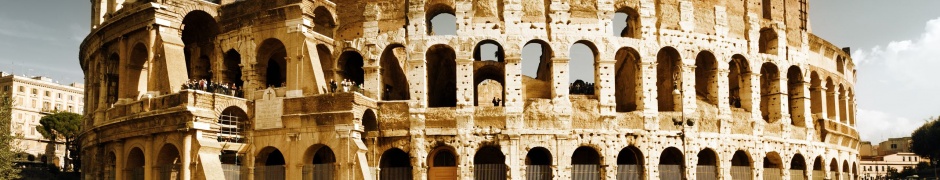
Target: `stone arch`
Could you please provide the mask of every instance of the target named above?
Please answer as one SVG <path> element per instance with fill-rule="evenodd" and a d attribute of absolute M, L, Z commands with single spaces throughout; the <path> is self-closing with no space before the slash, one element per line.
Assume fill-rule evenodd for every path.
<path fill-rule="evenodd" d="M 552 58 L 554 58 L 553 52 L 550 45 L 543 40 L 535 39 L 536 40 L 531 40 L 524 44 L 522 52 L 521 61 L 523 72 L 524 95 L 524 99 L 533 98 L 550 98 L 553 78 L 553 65 Z"/>
<path fill-rule="evenodd" d="M 219 142 L 239 143 L 243 143 L 246 141 L 245 137 L 242 133 L 248 128 L 249 122 L 248 124 L 249 119 L 246 112 L 241 108 L 237 106 L 230 106 L 223 110 L 220 114 L 219 118 L 217 122 L 220 128 L 220 133 L 218 137 Z"/>
<path fill-rule="evenodd" d="M 484 105 L 491 96 L 494 101 L 497 96 L 501 101 L 506 99 L 505 96 L 505 75 L 504 68 L 498 67 L 500 64 L 487 63 L 481 67 L 475 68 L 474 77 L 474 91 L 476 95 L 474 97 L 474 105 L 479 106 L 482 101 Z M 505 104 L 499 102 L 499 105 L 494 106 L 501 106 Z M 489 92 L 495 89 L 499 90 L 496 92 Z"/>
<path fill-rule="evenodd" d="M 542 180 L 552 179 L 553 175 L 552 170 L 553 159 L 550 151 L 543 147 L 536 147 L 529 150 L 525 158 L 526 172 L 527 179 Z"/>
<path fill-rule="evenodd" d="M 601 169 L 600 165 L 602 161 L 600 155 L 597 150 L 591 147 L 587 146 L 581 146 L 574 150 L 572 154 L 571 160 L 572 166 L 572 179 L 598 179 L 601 175 Z"/>
<path fill-rule="evenodd" d="M 279 40 L 275 38 L 271 38 L 263 41 L 257 50 L 257 65 L 255 69 L 262 79 L 260 79 L 262 87 L 266 86 L 271 87 L 283 87 L 287 82 L 287 52 L 283 43 Z"/>
<path fill-rule="evenodd" d="M 639 83 L 642 71 L 640 66 L 641 58 L 636 50 L 630 47 L 624 47 L 617 51 L 615 57 L 616 61 L 615 66 L 615 82 L 616 112 L 625 112 L 636 111 L 638 108 L 638 103 L 639 99 L 637 95 Z"/>
<path fill-rule="evenodd" d="M 372 109 L 366 109 L 364 113 L 363 114 L 361 119 L 366 132 L 374 131 L 378 131 L 379 130 L 379 126 L 377 122 L 377 117 L 375 113 Z"/>
<path fill-rule="evenodd" d="M 811 93 L 810 98 L 811 103 L 810 108 L 811 112 L 814 116 L 812 120 L 816 120 L 819 118 L 823 118 L 822 114 L 825 104 L 823 104 L 823 98 L 825 98 L 825 94 L 824 85 L 819 75 L 816 71 L 812 71 L 810 77 L 810 89 Z"/>
<path fill-rule="evenodd" d="M 640 38 L 641 32 L 641 23 L 639 13 L 634 9 L 630 7 L 625 6 L 617 9 L 613 18 L 613 30 L 614 36 L 633 38 Z"/>
<path fill-rule="evenodd" d="M 797 66 L 794 65 L 789 68 L 787 72 L 787 88 L 789 107 L 790 116 L 792 125 L 800 127 L 806 127 L 805 112 L 806 108 L 803 100 L 806 99 L 805 89 L 805 83 L 804 83 L 802 70 Z"/>
<path fill-rule="evenodd" d="M 802 154 L 796 153 L 798 154 L 795 154 L 790 162 L 790 173 L 791 179 L 806 179 L 805 174 L 806 169 L 807 171 L 807 165 L 805 159 Z M 802 178 L 793 178 L 795 177 L 804 177 Z"/>
<path fill-rule="evenodd" d="M 822 156 L 817 156 L 814 161 L 813 166 L 813 170 L 816 171 L 824 171 L 824 169 L 823 169 L 825 165 L 823 160 Z M 815 175 L 814 176 L 815 178 Z"/>
<path fill-rule="evenodd" d="M 122 88 L 119 90 L 125 94 L 120 98 L 127 98 L 136 99 L 141 94 L 148 92 L 149 68 L 149 52 L 147 46 L 142 43 L 137 43 L 132 49 L 127 64 L 125 68 L 127 73 L 121 76 L 127 78 L 127 83 L 122 83 L 122 85 L 127 84 L 126 88 Z"/>
<path fill-rule="evenodd" d="M 215 49 L 215 40 L 220 31 L 220 29 L 214 17 L 205 11 L 195 10 L 186 14 L 182 22 L 182 31 L 181 36 L 184 46 L 184 53 L 188 77 L 189 79 L 204 80 L 210 81 L 213 80 L 213 67 L 212 58 L 214 60 L 217 53 Z"/>
<path fill-rule="evenodd" d="M 106 83 L 106 99 L 105 101 L 108 106 L 117 102 L 117 100 L 120 95 L 119 87 L 121 83 L 120 78 L 120 56 L 115 52 L 110 55 L 106 62 L 105 73 L 105 79 L 104 83 Z"/>
<path fill-rule="evenodd" d="M 732 179 L 750 179 L 753 177 L 752 172 L 752 160 L 749 153 L 743 150 L 736 150 L 730 159 L 731 165 L 731 173 Z"/>
<path fill-rule="evenodd" d="M 775 64 L 768 62 L 762 65 L 760 73 L 761 74 L 760 81 L 760 108 L 761 114 L 764 120 L 769 123 L 773 123 L 780 119 L 780 109 L 781 101 L 778 95 L 781 92 L 779 83 L 780 77 L 779 72 L 780 72 Z"/>
<path fill-rule="evenodd" d="M 708 51 L 702 51 L 697 56 L 695 66 L 695 84 L 696 96 L 698 99 L 702 99 L 706 102 L 714 105 L 718 105 L 718 77 L 718 71 L 717 61 L 714 55 Z"/>
<path fill-rule="evenodd" d="M 597 47 L 593 42 L 585 40 L 581 40 L 574 43 L 569 48 L 569 57 L 571 57 L 569 65 L 569 69 L 561 71 L 567 74 L 574 83 L 569 86 L 569 94 L 595 95 L 596 98 L 596 86 L 599 82 L 599 72 L 596 65 L 600 59 L 599 55 L 600 53 Z M 586 73 L 576 73 L 578 74 L 570 73 L 573 70 L 581 70 L 583 69 L 590 69 L 594 72 L 590 74 Z M 583 84 L 575 83 L 578 81 L 583 81 Z M 581 54 L 586 52 L 591 54 Z"/>
<path fill-rule="evenodd" d="M 223 62 L 224 68 L 221 73 L 222 77 L 222 83 L 230 83 L 239 89 L 244 86 L 244 82 L 242 79 L 242 70 L 241 66 L 242 62 L 240 53 L 234 49 L 231 49 L 225 53 Z"/>
<path fill-rule="evenodd" d="M 327 45 L 323 44 L 317 44 L 316 47 L 317 54 L 324 76 L 325 79 L 327 79 L 335 81 L 334 74 L 333 75 L 334 70 L 333 57 L 332 50 Z"/>
<path fill-rule="evenodd" d="M 843 176 L 850 176 L 849 171 L 850 173 L 850 169 L 849 162 L 847 160 L 843 160 L 842 168 Z"/>
<path fill-rule="evenodd" d="M 329 146 L 321 144 L 317 144 L 308 148 L 306 152 L 304 158 L 305 162 L 303 170 L 304 179 L 334 179 L 333 177 L 335 173 L 336 159 L 335 153 Z"/>
<path fill-rule="evenodd" d="M 155 166 L 155 168 L 159 169 L 159 179 L 176 179 L 181 176 L 187 176 L 179 173 L 180 168 L 183 164 L 180 158 L 180 152 L 177 147 L 172 144 L 165 144 L 159 152 Z"/>
<path fill-rule="evenodd" d="M 837 97 L 835 93 L 837 93 L 836 88 L 837 87 L 834 83 L 831 77 L 827 77 L 826 80 L 826 87 L 827 93 L 826 98 L 828 120 L 837 120 L 837 116 L 838 114 L 836 102 L 837 101 Z"/>
<path fill-rule="evenodd" d="M 764 28 L 760 30 L 760 34 L 758 48 L 758 52 L 765 54 L 777 55 L 778 47 L 779 46 L 778 41 L 778 36 L 775 30 L 771 28 Z"/>
<path fill-rule="evenodd" d="M 144 179 L 144 166 L 146 163 L 146 157 L 143 152 L 139 147 L 133 147 L 129 152 L 125 163 L 126 163 L 124 168 L 126 179 Z"/>
<path fill-rule="evenodd" d="M 474 156 L 474 176 L 478 179 L 506 179 L 507 177 L 508 168 L 506 164 L 505 156 L 498 146 L 484 146 L 479 149 Z"/>
<path fill-rule="evenodd" d="M 717 179 L 719 175 L 718 165 L 720 161 L 716 152 L 710 148 L 706 148 L 702 150 L 697 154 L 696 175 L 697 179 Z"/>
<path fill-rule="evenodd" d="M 839 121 L 844 124 L 848 124 L 847 107 L 847 103 L 844 97 L 848 97 L 844 85 L 840 83 L 838 86 L 838 90 L 839 96 L 837 96 L 837 103 L 838 107 Z"/>
<path fill-rule="evenodd" d="M 426 53 L 428 86 L 428 107 L 455 107 L 457 97 L 456 92 L 457 88 L 456 77 L 456 52 L 449 45 L 439 44 L 430 47 Z"/>
<path fill-rule="evenodd" d="M 766 177 L 784 176 L 782 171 L 784 167 L 783 165 L 783 161 L 781 157 L 777 152 L 773 151 L 767 153 L 763 160 L 763 175 Z"/>
<path fill-rule="evenodd" d="M 683 179 L 685 166 L 685 162 L 683 153 L 678 148 L 674 147 L 669 147 L 663 150 L 660 156 L 659 163 L 659 179 Z"/>
<path fill-rule="evenodd" d="M 337 26 L 335 22 L 333 14 L 330 10 L 323 6 L 318 6 L 313 10 L 314 17 L 313 21 L 314 25 L 312 28 L 313 31 L 325 36 L 329 38 L 333 38 L 334 30 Z"/>
<path fill-rule="evenodd" d="M 839 173 L 836 173 L 839 171 L 837 159 L 833 158 L 830 162 L 829 169 L 828 169 L 830 173 L 830 179 L 841 179 Z"/>
<path fill-rule="evenodd" d="M 261 149 L 258 154 L 255 158 L 255 164 L 254 168 L 255 179 L 263 179 L 261 177 L 269 177 L 264 179 L 285 179 L 285 172 L 286 164 L 285 157 L 277 147 L 268 146 Z"/>
<path fill-rule="evenodd" d="M 348 79 L 352 81 L 357 85 L 363 84 L 365 79 L 365 71 L 362 67 L 365 65 L 363 56 L 359 52 L 351 50 L 349 50 L 341 53 L 339 57 L 336 62 L 336 65 L 339 69 L 335 72 L 338 77 L 342 80 Z"/>
<path fill-rule="evenodd" d="M 380 63 L 383 87 L 382 100 L 409 100 L 410 98 L 409 85 L 407 77 L 404 71 L 402 59 L 407 59 L 407 53 L 404 46 L 400 44 L 393 44 L 386 47 L 381 56 Z"/>
<path fill-rule="evenodd" d="M 500 43 L 495 40 L 490 39 L 486 39 L 477 43 L 477 44 L 474 48 L 473 55 L 474 61 L 493 61 L 504 62 L 505 52 L 503 47 Z M 483 52 L 491 52 L 494 57 L 495 58 L 491 59 Z M 496 49 L 492 51 L 489 50 L 495 47 Z"/>
<path fill-rule="evenodd" d="M 404 151 L 400 149 L 396 148 L 391 148 L 382 153 L 379 165 L 381 169 L 380 174 L 380 179 L 384 180 L 387 179 L 397 178 L 408 179 L 412 179 L 412 168 L 410 155 Z"/>
<path fill-rule="evenodd" d="M 117 165 L 116 156 L 114 151 L 108 151 L 105 158 L 107 158 L 104 163 L 102 168 L 104 172 L 105 179 L 117 179 L 116 174 L 117 170 L 118 172 Z"/>
<path fill-rule="evenodd" d="M 746 58 L 743 55 L 737 54 L 733 56 L 729 62 L 729 72 L 728 76 L 729 90 L 729 103 L 732 108 L 743 108 L 747 111 L 751 111 L 750 102 L 750 86 L 751 82 L 749 77 L 751 73 L 750 66 Z"/>
<path fill-rule="evenodd" d="M 453 148 L 448 146 L 439 146 L 430 152 L 428 158 L 428 163 L 429 167 L 428 174 L 428 179 L 432 179 L 431 177 L 453 176 L 454 179 L 456 179 L 457 173 L 457 166 L 460 162 Z"/>
<path fill-rule="evenodd" d="M 643 179 L 644 160 L 644 156 L 641 150 L 634 146 L 630 146 L 623 149 L 618 153 L 617 158 L 617 179 Z"/>
<path fill-rule="evenodd" d="M 428 35 L 457 35 L 455 34 L 441 34 L 444 32 L 437 32 L 435 26 L 457 29 L 457 26 L 455 9 L 450 5 L 442 3 L 437 3 L 424 6 L 427 8 L 425 10 L 426 14 L 425 16 L 426 20 Z M 443 17 L 449 18 L 445 20 L 440 20 L 447 22 L 435 23 L 434 22 L 437 18 L 441 18 Z M 454 20 L 450 22 L 449 16 L 453 16 Z"/>
<path fill-rule="evenodd" d="M 681 84 L 681 69 L 682 63 L 680 54 L 674 47 L 663 47 L 657 54 L 657 59 L 656 76 L 658 107 L 659 111 L 677 111 L 681 109 L 682 104 L 680 98 L 680 93 L 681 91 L 679 86 Z"/>
<path fill-rule="evenodd" d="M 844 74 L 845 70 L 845 59 L 841 56 L 837 56 L 836 61 L 836 68 L 837 70 L 840 74 Z"/>

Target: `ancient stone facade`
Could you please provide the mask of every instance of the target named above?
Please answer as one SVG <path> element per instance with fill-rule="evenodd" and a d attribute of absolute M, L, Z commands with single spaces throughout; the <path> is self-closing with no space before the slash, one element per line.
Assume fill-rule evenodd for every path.
<path fill-rule="evenodd" d="M 821 179 L 854 179 L 858 168 L 858 133 L 855 129 L 855 66 L 847 52 L 812 34 L 808 25 L 806 0 L 411 0 L 223 0 L 214 2 L 195 0 L 94 0 L 91 33 L 81 45 L 81 63 L 86 75 L 86 120 L 82 142 L 83 171 L 86 178 L 151 179 L 392 179 Z M 592 74 L 594 80 L 571 87 L 571 75 Z M 446 24 L 432 24 L 439 15 L 452 15 L 457 20 Z M 593 57 L 574 56 L 574 46 L 587 47 Z M 439 32 L 431 25 L 456 27 L 454 34 Z M 332 85 L 346 80 L 354 82 L 354 86 Z M 583 65 L 594 67 L 590 69 L 568 68 Z M 536 69 L 534 74 L 523 73 L 525 69 Z M 503 101 L 488 105 L 494 97 Z"/>

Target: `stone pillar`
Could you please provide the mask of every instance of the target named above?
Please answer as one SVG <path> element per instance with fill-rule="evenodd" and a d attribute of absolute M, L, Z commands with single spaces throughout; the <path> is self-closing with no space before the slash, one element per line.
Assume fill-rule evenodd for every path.
<path fill-rule="evenodd" d="M 828 92 L 828 96 L 835 101 L 828 107 L 834 111 L 832 112 L 827 112 L 831 114 L 829 114 L 829 119 L 833 121 L 839 122 L 841 114 L 840 115 L 839 105 L 840 99 L 841 97 L 838 91 L 832 90 Z M 828 101 L 827 104 L 829 103 Z"/>
<path fill-rule="evenodd" d="M 726 69 L 718 69 L 714 74 L 718 77 L 715 77 L 717 86 L 715 93 L 717 93 L 716 97 L 718 110 L 718 116 L 731 116 L 731 106 L 729 98 L 730 92 L 729 78 L 728 77 L 730 70 Z"/>
<path fill-rule="evenodd" d="M 474 100 L 476 97 L 476 91 L 474 91 L 476 85 L 474 82 L 474 69 L 473 60 L 466 57 L 458 57 L 456 61 L 456 87 L 456 94 L 458 111 L 468 111 L 472 112 L 475 105 Z M 484 103 L 490 101 L 478 100 Z"/>
<path fill-rule="evenodd" d="M 818 87 L 811 87 L 810 90 L 811 91 L 810 98 L 815 98 L 819 100 L 816 102 L 810 102 L 813 104 L 809 107 L 815 107 L 819 109 L 819 112 L 812 112 L 813 114 L 812 118 L 810 118 L 810 122 L 814 122 L 819 119 L 823 119 L 828 118 L 827 107 L 827 99 L 826 95 L 827 95 L 825 87 L 820 86 Z M 815 123 L 811 123 L 812 124 L 815 128 Z"/>
<path fill-rule="evenodd" d="M 801 81 L 803 82 L 799 82 L 799 87 L 795 87 L 796 92 L 788 92 L 788 94 L 793 95 L 788 97 L 793 99 L 789 102 L 792 110 L 788 113 L 791 115 L 791 121 L 793 121 L 797 124 L 803 124 L 803 126 L 812 129 L 811 123 L 811 114 L 807 112 L 809 112 L 809 108 L 812 103 L 807 93 L 809 91 L 807 87 L 811 84 L 805 81 Z"/>
<path fill-rule="evenodd" d="M 562 129 L 571 129 L 571 122 L 572 106 L 569 97 L 569 64 L 569 59 L 565 58 L 552 58 L 553 67 L 552 68 L 552 100 L 554 107 L 556 120 L 560 121 L 562 125 Z"/>
<path fill-rule="evenodd" d="M 849 124 L 848 117 L 848 107 L 849 102 L 848 98 L 847 93 L 843 94 L 839 94 L 839 100 L 838 100 L 840 108 L 838 109 L 840 113 L 839 112 L 840 117 L 839 121 L 844 123 L 843 124 L 847 125 Z"/>
<path fill-rule="evenodd" d="M 381 81 L 381 76 L 379 72 L 381 72 L 381 67 L 379 66 L 372 65 L 363 67 L 364 71 L 365 71 L 364 80 L 362 87 L 365 93 L 362 95 L 378 100 L 383 100 L 384 90 L 383 85 Z"/>
<path fill-rule="evenodd" d="M 180 180 L 190 180 L 193 175 L 191 172 L 191 166 L 193 165 L 192 160 L 192 133 L 188 132 L 183 132 L 185 133 L 182 139 L 182 148 L 181 159 L 181 163 L 180 172 L 181 176 Z"/>
<path fill-rule="evenodd" d="M 782 124 L 790 125 L 789 111 L 789 107 L 787 83 L 787 79 L 782 77 L 778 79 L 773 81 L 772 80 L 773 85 L 777 86 L 778 92 L 772 95 L 771 100 L 774 104 L 773 109 L 777 113 L 771 113 L 771 119 Z"/>
<path fill-rule="evenodd" d="M 658 108 L 656 80 L 656 60 L 655 56 L 651 57 L 644 56 L 639 68 L 638 71 L 640 71 L 637 83 L 638 88 L 637 97 L 638 101 L 637 106 L 638 111 L 642 111 L 644 119 L 644 127 L 648 130 L 655 130 L 659 128 L 659 122 L 656 121 L 659 113 Z"/>
<path fill-rule="evenodd" d="M 517 133 L 513 135 L 509 135 L 509 145 L 508 149 L 509 155 L 505 160 L 509 168 L 509 172 L 508 179 L 524 179 L 522 175 L 524 171 L 524 169 L 520 167 L 524 164 L 519 160 L 525 160 L 525 152 L 519 152 L 520 137 Z"/>
<path fill-rule="evenodd" d="M 691 113 L 692 114 L 696 112 L 697 106 L 697 96 L 695 86 L 695 65 L 688 65 L 683 63 L 679 66 L 680 80 L 677 80 L 679 84 L 680 95 L 675 97 L 678 99 L 674 101 L 677 106 L 675 109 L 681 112 L 686 117 L 692 117 Z M 690 61 L 694 61 L 694 59 Z"/>
<path fill-rule="evenodd" d="M 148 179 L 154 179 L 154 169 L 153 164 L 155 164 L 155 161 L 157 156 L 153 149 L 154 138 L 152 135 L 148 135 L 145 142 L 144 153 L 145 158 L 144 169 L 144 176 L 145 180 Z"/>
<path fill-rule="evenodd" d="M 411 59 L 406 63 L 408 64 L 407 68 L 413 68 L 405 72 L 408 72 L 409 86 L 412 100 L 416 100 L 413 105 L 409 104 L 411 108 L 424 108 L 428 107 L 428 99 L 427 92 L 428 89 L 427 78 L 426 61 L 422 53 L 410 53 Z"/>
<path fill-rule="evenodd" d="M 749 86 L 742 85 L 741 90 L 742 94 L 741 97 L 741 101 L 742 107 L 751 112 L 752 120 L 757 120 L 762 119 L 760 108 L 760 91 L 759 87 L 760 83 L 760 74 L 754 73 L 743 73 L 741 78 L 749 83 L 744 83 Z"/>
<path fill-rule="evenodd" d="M 508 113 L 519 113 L 523 112 L 524 105 L 525 101 L 523 98 L 522 91 L 523 83 L 522 85 L 521 67 L 520 65 L 521 61 L 521 57 L 517 56 L 511 56 L 505 58 L 505 64 L 504 68 L 505 74 L 504 84 L 505 94 L 504 104 L 506 109 L 504 110 Z"/>
<path fill-rule="evenodd" d="M 118 179 L 123 179 L 125 175 L 124 174 L 126 155 L 127 153 L 124 152 L 124 142 L 122 141 L 117 141 L 113 143 L 115 148 L 114 155 L 115 153 L 115 168 L 112 170 L 115 171 L 115 178 Z"/>
<path fill-rule="evenodd" d="M 615 68 L 616 60 L 602 60 L 595 63 L 595 71 L 598 72 L 595 82 L 595 89 L 597 97 L 599 101 L 599 106 L 601 116 L 616 116 L 616 100 L 615 93 L 616 89 L 615 72 Z"/>

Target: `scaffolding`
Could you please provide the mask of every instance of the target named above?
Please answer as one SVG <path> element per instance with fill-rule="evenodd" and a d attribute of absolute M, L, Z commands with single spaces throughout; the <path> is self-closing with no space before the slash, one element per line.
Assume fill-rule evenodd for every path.
<path fill-rule="evenodd" d="M 244 143 L 245 138 L 241 133 L 244 125 L 241 123 L 239 117 L 235 113 L 228 111 L 230 112 L 225 112 L 219 117 L 218 124 L 220 127 L 218 138 L 218 142 L 237 143 Z"/>

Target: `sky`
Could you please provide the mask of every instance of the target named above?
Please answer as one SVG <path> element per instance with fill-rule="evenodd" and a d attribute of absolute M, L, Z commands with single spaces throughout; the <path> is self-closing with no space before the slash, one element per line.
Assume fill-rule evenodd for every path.
<path fill-rule="evenodd" d="M 924 123 L 927 118 L 940 115 L 940 83 L 936 79 L 940 78 L 940 71 L 933 68 L 940 68 L 940 11 L 935 10 L 940 4 L 938 0 L 907 0 L 899 1 L 877 0 L 810 0 L 810 22 L 813 33 L 840 47 L 851 47 L 853 59 L 858 71 L 857 93 L 856 97 L 858 105 L 857 124 L 862 140 L 876 143 L 892 137 L 908 136 L 912 130 Z M 55 1 L 15 0 L 5 2 L 0 8 L 0 71 L 32 76 L 40 75 L 50 77 L 64 84 L 83 81 L 83 73 L 78 63 L 78 51 L 81 42 L 89 32 L 91 2 L 80 0 L 61 0 Z M 584 61 L 577 58 L 589 53 L 588 47 L 575 45 L 571 62 Z M 571 81 L 582 79 L 591 82 L 593 77 L 588 73 L 572 73 Z M 572 72 L 590 71 L 592 64 L 572 64 Z M 526 52 L 538 52 L 538 46 L 523 49 L 523 64 L 534 55 Z M 523 74 L 534 74 L 535 69 L 524 69 Z M 484 50 L 495 49 L 495 46 L 485 46 Z"/>

